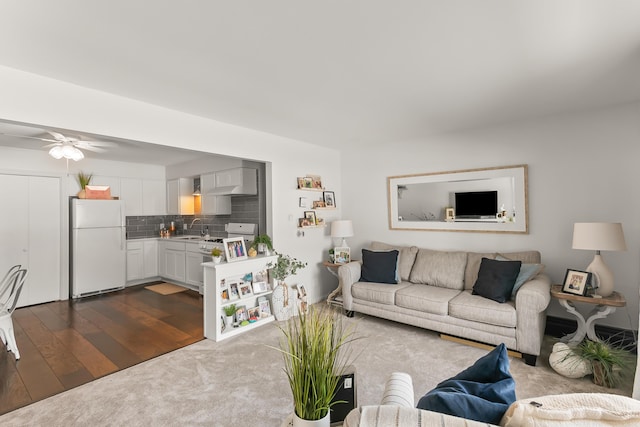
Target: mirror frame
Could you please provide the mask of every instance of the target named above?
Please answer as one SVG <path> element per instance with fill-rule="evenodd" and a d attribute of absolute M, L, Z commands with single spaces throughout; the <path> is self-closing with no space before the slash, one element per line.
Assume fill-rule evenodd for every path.
<path fill-rule="evenodd" d="M 393 176 L 387 177 L 389 228 L 393 230 L 440 231 L 528 234 L 529 230 L 528 222 L 528 168 L 526 164 L 519 165 L 473 169 L 417 174 Z M 398 187 L 413 184 L 436 183 L 464 181 L 484 180 L 492 178 L 512 178 L 514 182 L 514 195 L 515 221 L 473 222 L 460 222 L 440 220 L 409 221 L 400 219 L 398 213 Z"/>

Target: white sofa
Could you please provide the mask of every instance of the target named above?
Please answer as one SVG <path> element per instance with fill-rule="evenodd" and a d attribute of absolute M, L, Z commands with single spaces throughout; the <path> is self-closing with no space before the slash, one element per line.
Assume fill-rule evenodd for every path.
<path fill-rule="evenodd" d="M 499 425 L 505 427 L 559 427 L 566 426 L 577 427 L 636 426 L 640 425 L 640 401 L 623 396 L 600 393 L 571 393 L 560 395 L 552 395 L 518 400 L 511 405 L 502 418 Z M 414 408 L 414 393 L 411 378 L 407 373 L 392 373 L 386 384 L 381 404 L 358 407 L 351 411 L 344 420 L 343 427 L 373 427 L 388 426 L 405 427 L 428 426 L 455 427 L 485 427 L 494 425 L 445 414 Z"/>
<path fill-rule="evenodd" d="M 379 317 L 436 331 L 446 334 L 495 345 L 503 343 L 510 349 L 521 353 L 526 363 L 534 366 L 541 347 L 546 321 L 546 310 L 550 301 L 550 278 L 540 273 L 520 287 L 514 299 L 503 304 L 471 293 L 477 277 L 482 257 L 495 259 L 498 254 L 512 260 L 518 260 L 528 264 L 540 264 L 540 253 L 536 251 L 479 253 L 471 252 L 449 252 L 390 245 L 374 241 L 371 246 L 372 251 L 399 249 L 398 271 L 401 281 L 394 285 L 361 281 L 361 262 L 352 262 L 339 267 L 338 272 L 344 308 L 349 316 L 357 312 Z"/>

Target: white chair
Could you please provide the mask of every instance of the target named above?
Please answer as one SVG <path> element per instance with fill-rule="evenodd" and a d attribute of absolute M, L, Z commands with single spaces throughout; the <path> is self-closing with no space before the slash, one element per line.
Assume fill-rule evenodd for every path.
<path fill-rule="evenodd" d="M 20 269 L 12 271 L 11 275 L 7 275 L 6 281 L 0 290 L 0 337 L 8 350 L 14 353 L 16 360 L 20 358 L 19 350 L 16 343 L 12 319 L 12 314 L 16 306 L 27 275 L 27 269 Z"/>

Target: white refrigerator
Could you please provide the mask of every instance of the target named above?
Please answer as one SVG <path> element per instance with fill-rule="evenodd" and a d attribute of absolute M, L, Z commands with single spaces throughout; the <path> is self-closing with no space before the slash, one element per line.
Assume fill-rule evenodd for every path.
<path fill-rule="evenodd" d="M 76 298 L 124 288 L 126 280 L 126 234 L 124 206 L 124 202 L 119 200 L 106 200 L 72 199 L 71 206 L 70 244 L 71 256 L 70 276 L 72 297 Z"/>

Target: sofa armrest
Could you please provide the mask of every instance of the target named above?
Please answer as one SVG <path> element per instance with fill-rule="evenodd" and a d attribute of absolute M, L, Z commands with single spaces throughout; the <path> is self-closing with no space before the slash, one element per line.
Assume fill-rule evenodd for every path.
<path fill-rule="evenodd" d="M 539 274 L 538 276 L 522 285 L 516 295 L 516 314 L 517 318 L 516 337 L 518 345 L 518 351 L 532 355 L 539 356 L 546 323 L 546 310 L 550 302 L 551 296 L 550 294 L 551 282 L 549 277 L 543 274 Z"/>
<path fill-rule="evenodd" d="M 351 286 L 355 283 L 359 281 L 361 274 L 361 266 L 360 262 L 355 261 L 343 265 L 338 268 L 339 287 L 341 288 L 342 292 L 344 309 L 348 311 L 352 311 L 353 300 L 351 290 Z"/>
<path fill-rule="evenodd" d="M 381 405 L 390 405 L 407 407 L 412 408 L 414 407 L 414 393 L 412 379 L 409 374 L 401 372 L 393 372 L 386 382 L 381 403 Z"/>

